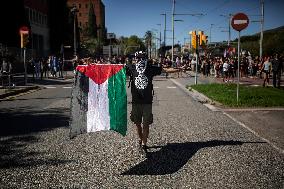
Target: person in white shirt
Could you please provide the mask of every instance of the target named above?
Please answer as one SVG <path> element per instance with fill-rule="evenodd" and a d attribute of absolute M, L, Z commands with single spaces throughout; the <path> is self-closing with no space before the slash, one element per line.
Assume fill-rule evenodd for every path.
<path fill-rule="evenodd" d="M 229 69 L 229 65 L 226 59 L 225 62 L 223 64 L 223 82 L 226 81 L 224 82 L 228 82 L 228 77 Z"/>

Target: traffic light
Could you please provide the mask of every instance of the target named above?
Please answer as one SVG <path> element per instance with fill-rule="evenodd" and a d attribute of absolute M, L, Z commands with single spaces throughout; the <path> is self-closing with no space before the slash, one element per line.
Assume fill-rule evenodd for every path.
<path fill-rule="evenodd" d="M 196 49 L 196 39 L 197 35 L 196 37 L 196 31 L 192 31 L 191 34 L 191 44 L 194 49 Z"/>
<path fill-rule="evenodd" d="M 208 42 L 208 36 L 204 35 L 202 37 L 202 42 L 205 46 Z"/>
<path fill-rule="evenodd" d="M 25 34 L 21 33 L 21 48 L 25 48 L 29 42 L 29 34 Z"/>
<path fill-rule="evenodd" d="M 199 45 L 202 46 L 203 45 L 203 41 L 202 43 L 203 39 L 202 41 L 204 34 L 204 32 L 202 31 L 198 31 L 199 39 Z"/>

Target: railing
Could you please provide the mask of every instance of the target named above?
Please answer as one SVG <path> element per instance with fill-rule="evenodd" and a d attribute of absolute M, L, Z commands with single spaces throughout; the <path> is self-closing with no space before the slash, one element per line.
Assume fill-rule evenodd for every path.
<path fill-rule="evenodd" d="M 0 73 L 1 86 L 4 88 L 14 88 L 16 85 L 24 83 L 25 74 L 23 73 L 19 73 L 11 74 L 7 73 L 6 75 L 6 73 L 2 73 L 1 75 Z M 23 77 L 18 77 L 18 76 L 22 76 Z"/>

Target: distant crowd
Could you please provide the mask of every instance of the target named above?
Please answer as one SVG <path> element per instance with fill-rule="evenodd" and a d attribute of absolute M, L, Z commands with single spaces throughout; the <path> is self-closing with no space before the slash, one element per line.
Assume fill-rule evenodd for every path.
<path fill-rule="evenodd" d="M 176 56 L 173 62 L 169 56 L 166 57 L 161 57 L 157 59 L 149 59 L 148 61 L 153 64 L 161 64 L 164 69 L 171 68 L 182 71 L 190 71 L 194 72 L 196 71 L 200 73 L 205 77 L 222 77 L 224 82 L 230 82 L 237 76 L 238 64 L 237 57 L 211 57 L 201 56 L 197 62 L 196 57 L 192 56 Z M 71 65 L 71 69 L 75 71 L 76 65 L 91 64 L 124 64 L 135 63 L 134 57 L 128 56 L 114 56 L 110 58 L 108 57 L 97 57 L 79 58 L 76 56 L 71 60 L 63 62 L 62 57 L 53 55 L 46 58 L 33 58 L 28 61 L 28 70 L 30 74 L 31 72 L 36 80 L 45 77 L 63 77 L 63 70 L 67 69 L 67 65 Z M 279 56 L 277 53 L 272 56 L 264 56 L 263 59 L 257 57 L 245 56 L 240 59 L 240 77 L 247 77 L 264 79 L 263 86 L 267 86 L 270 77 L 271 77 L 278 82 L 273 82 L 274 86 L 280 86 L 281 75 L 283 74 L 284 57 Z M 2 58 L 1 61 L 0 73 L 3 74 L 12 73 L 12 67 L 7 58 Z"/>
<path fill-rule="evenodd" d="M 199 58 L 198 65 L 197 62 L 196 57 L 189 57 L 191 56 L 182 57 L 176 56 L 173 62 L 169 56 L 168 56 L 164 58 L 160 57 L 159 59 L 150 59 L 149 61 L 153 64 L 161 64 L 164 69 L 168 68 L 172 68 L 183 71 L 190 71 L 195 72 L 196 70 L 200 73 L 205 77 L 210 77 L 223 78 L 223 82 L 229 82 L 233 80 L 237 75 L 238 65 L 238 61 L 237 57 L 208 57 L 202 56 Z M 281 76 L 283 72 L 284 57 L 279 56 L 278 54 L 275 54 L 271 56 L 264 56 L 263 59 L 259 58 L 258 56 L 254 57 L 248 56 L 241 57 L 240 62 L 240 77 L 248 77 L 257 79 L 264 79 L 263 86 L 268 86 L 269 78 L 272 77 L 274 82 L 276 80 L 273 84 L 276 88 L 280 86 L 280 82 Z M 115 56 L 111 58 L 89 58 L 77 59 L 75 67 L 79 64 L 93 64 L 91 63 L 100 64 L 100 63 L 123 64 L 134 63 L 134 59 L 130 57 L 124 56 Z"/>

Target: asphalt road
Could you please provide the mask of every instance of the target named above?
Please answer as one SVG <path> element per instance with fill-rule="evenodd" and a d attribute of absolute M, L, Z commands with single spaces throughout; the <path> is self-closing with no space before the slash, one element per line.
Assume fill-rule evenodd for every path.
<path fill-rule="evenodd" d="M 71 81 L 65 81 L 36 92 L 20 96 L 13 100 L 0 102 L 0 118 L 1 122 L 0 133 L 0 188 L 283 188 L 284 168 L 284 155 L 275 150 L 272 146 L 261 138 L 255 135 L 222 113 L 211 111 L 206 107 L 192 99 L 188 94 L 181 90 L 169 79 L 157 78 L 154 83 L 155 89 L 155 94 L 153 106 L 154 122 L 150 129 L 149 144 L 150 148 L 147 157 L 142 156 L 137 150 L 137 139 L 134 126 L 129 120 L 127 137 L 123 137 L 117 133 L 110 131 L 105 131 L 80 135 L 72 140 L 68 138 L 68 125 L 70 110 Z M 128 113 L 132 107 L 129 102 Z"/>

